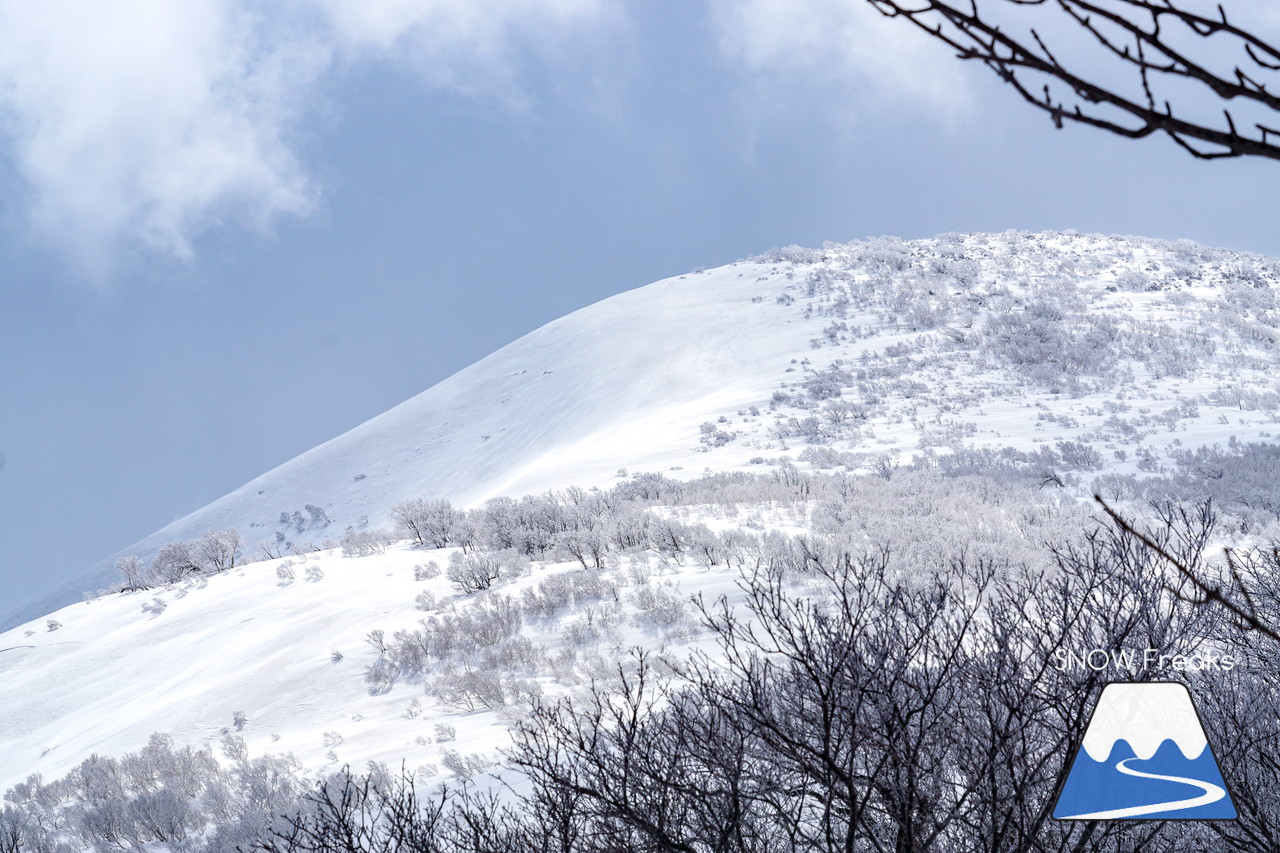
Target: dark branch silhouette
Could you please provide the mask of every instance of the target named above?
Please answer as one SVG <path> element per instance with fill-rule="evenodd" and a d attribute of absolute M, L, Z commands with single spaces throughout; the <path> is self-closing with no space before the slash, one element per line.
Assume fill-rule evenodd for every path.
<path fill-rule="evenodd" d="M 954 49 L 959 59 L 978 61 L 1015 89 L 1025 101 L 1048 113 L 1058 128 L 1071 121 L 1135 139 L 1163 133 L 1199 160 L 1252 156 L 1280 159 L 1280 96 L 1271 90 L 1280 80 L 1280 48 L 1230 21 L 1221 4 L 1213 17 L 1190 11 L 1174 0 L 1001 0 L 958 2 L 939 0 L 868 0 L 882 15 L 904 19 Z M 1050 45 L 1055 38 L 1029 24 L 1022 29 L 1010 29 L 1000 13 L 1015 21 L 1032 14 L 1046 15 L 1056 13 L 1055 37 L 1065 24 L 1086 35 L 1094 55 L 1110 60 L 1127 82 L 1106 74 L 1099 78 L 1075 59 L 1065 60 Z M 1216 121 L 1189 117 L 1194 101 L 1207 96 L 1261 113 L 1264 119 L 1239 123 L 1228 107 Z M 1225 58 L 1225 65 L 1210 60 L 1210 54 Z"/>
<path fill-rule="evenodd" d="M 1231 549 L 1224 549 L 1231 582 L 1230 588 L 1224 588 L 1222 584 L 1209 580 L 1184 561 L 1169 553 L 1167 549 L 1146 534 L 1140 531 L 1106 503 L 1098 494 L 1093 497 L 1120 529 L 1133 536 L 1171 565 L 1195 590 L 1196 598 L 1188 598 L 1179 590 L 1173 590 L 1177 596 L 1196 604 L 1218 604 L 1234 616 L 1244 628 L 1258 633 L 1276 642 L 1280 642 L 1280 632 L 1263 618 L 1243 578 Z"/>

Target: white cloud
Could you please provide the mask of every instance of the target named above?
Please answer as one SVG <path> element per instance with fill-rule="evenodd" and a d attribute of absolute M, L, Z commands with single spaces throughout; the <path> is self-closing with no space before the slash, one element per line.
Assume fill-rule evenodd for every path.
<path fill-rule="evenodd" d="M 867 100 L 925 108 L 951 122 L 971 103 L 964 71 L 949 51 L 905 21 L 887 19 L 864 0 L 710 0 L 722 52 L 755 75 L 778 78 L 790 85 L 833 87 L 850 98 L 850 109 Z"/>
<path fill-rule="evenodd" d="M 580 47 L 604 22 L 612 20 L 621 0 L 361 0 L 312 0 L 325 14 L 333 35 L 346 57 L 375 57 L 406 64 L 429 83 L 470 94 L 498 95 L 504 99 L 521 96 L 515 78 L 523 51 L 532 51 L 544 57 L 554 57 L 570 42 Z"/>
<path fill-rule="evenodd" d="M 190 258 L 198 235 L 221 222 L 234 221 L 264 227 L 281 216 L 304 214 L 318 205 L 319 192 L 296 142 L 334 76 L 362 63 L 383 62 L 409 69 L 427 84 L 519 105 L 525 93 L 520 84 L 531 63 L 600 55 L 600 34 L 617 27 L 632 0 L 284 0 L 260 5 L 240 0 L 0 0 L 0 151 L 22 183 L 34 230 L 60 248 L 70 249 L 91 268 L 106 263 L 123 242 L 165 254 Z M 868 94 L 922 104 L 947 117 L 964 108 L 967 96 L 953 57 L 907 25 L 882 19 L 864 0 L 709 0 L 721 51 L 760 79 L 834 85 L 855 104 Z"/>
<path fill-rule="evenodd" d="M 315 205 L 318 192 L 295 149 L 295 137 L 325 78 L 341 65 L 374 58 L 409 62 L 433 84 L 469 90 L 490 88 L 508 82 L 520 51 L 553 52 L 558 42 L 602 17 L 604 0 L 285 0 L 276 4 L 249 4 L 243 0 L 44 0 L 40 3 L 0 0 L 0 129 L 7 137 L 6 153 L 25 186 L 34 227 L 58 246 L 69 246 L 91 266 L 109 257 L 122 239 L 181 257 L 191 256 L 193 238 L 210 225 L 234 216 L 262 226 L 283 214 L 303 214 Z"/>

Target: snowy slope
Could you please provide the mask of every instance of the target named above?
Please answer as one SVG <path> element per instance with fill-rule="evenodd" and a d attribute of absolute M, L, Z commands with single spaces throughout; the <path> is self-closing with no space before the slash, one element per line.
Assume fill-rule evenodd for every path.
<path fill-rule="evenodd" d="M 765 401 L 793 353 L 805 348 L 817 324 L 785 313 L 773 300 L 790 283 L 779 266 L 744 263 L 707 273 L 674 278 L 610 298 L 544 326 L 401 405 L 267 473 L 128 549 L 128 553 L 150 554 L 167 542 L 234 525 L 250 545 L 277 532 L 281 512 L 301 511 L 308 504 L 323 506 L 334 523 L 328 532 L 312 532 L 308 539 L 336 535 L 348 524 L 381 524 L 392 505 L 409 497 L 445 497 L 464 505 L 498 494 L 527 494 L 573 482 L 588 484 L 607 482 L 624 465 L 651 471 L 690 464 L 700 422 L 743 405 Z M 113 580 L 112 559 L 20 612 L 29 619 L 81 598 L 84 591 L 103 587 Z"/>
<path fill-rule="evenodd" d="M 802 467 L 864 471 L 1004 450 L 1045 455 L 1045 470 L 1067 483 L 1118 472 L 1145 474 L 1168 470 L 1180 449 L 1270 438 L 1280 407 L 1273 367 L 1280 354 L 1280 268 L 1269 259 L 1147 240 L 1062 234 L 946 236 L 912 243 L 887 238 L 812 251 L 793 249 L 640 287 L 550 323 L 379 417 L 281 466 L 127 550 L 144 556 L 170 541 L 234 525 L 252 550 L 260 539 L 323 543 L 349 525 L 378 527 L 396 501 L 442 495 L 464 505 L 570 485 L 611 485 L 622 468 L 685 477 L 709 470 L 768 470 L 783 459 Z M 507 721 L 494 711 L 459 714 L 457 742 L 440 739 L 421 709 L 422 686 L 370 695 L 363 677 L 372 657 L 365 635 L 415 625 L 414 596 L 431 590 L 442 609 L 457 597 L 443 577 L 417 582 L 414 565 L 448 555 L 412 551 L 403 543 L 378 556 L 347 560 L 332 550 L 299 558 L 258 563 L 155 593 L 115 595 L 54 610 L 111 581 L 110 563 L 25 614 L 53 614 L 55 631 L 39 619 L 0 633 L 0 790 L 35 771 L 55 778 L 95 751 L 110 755 L 138 749 L 152 731 L 171 732 L 184 743 L 217 743 L 240 710 L 248 716 L 241 733 L 254 754 L 294 752 L 312 769 L 348 761 L 439 764 L 447 751 L 488 752 L 504 742 Z M 732 590 L 732 572 L 693 565 L 657 567 L 678 594 Z M 936 529 L 935 498 L 897 495 L 892 511 Z M 566 622 L 527 625 L 531 637 L 553 653 L 565 645 Z M 669 640 L 626 614 L 617 646 Z M 762 512 L 721 522 L 775 530 L 804 522 Z M 512 582 L 509 595 L 572 564 L 560 564 Z M 309 504 L 323 509 L 330 523 L 296 515 Z M 1037 518 L 1030 504 L 1006 508 L 1010 517 Z M 618 583 L 633 583 L 622 566 L 613 566 Z M 1002 530 L 1004 523 L 988 512 L 983 523 Z"/>
<path fill-rule="evenodd" d="M 417 593 L 433 591 L 443 608 L 458 598 L 444 577 L 415 583 L 413 566 L 441 553 L 422 554 L 402 545 L 384 555 L 348 560 L 330 551 L 293 564 L 296 580 L 282 584 L 275 571 L 282 561 L 263 562 L 195 584 L 144 594 L 116 595 L 54 613 L 62 627 L 50 633 L 42 623 L 31 637 L 22 629 L 0 634 L 0 793 L 35 772 L 56 780 L 93 753 L 115 756 L 142 748 L 152 731 L 173 734 L 181 744 L 218 746 L 228 730 L 244 738 L 252 755 L 294 753 L 311 771 L 376 760 L 416 767 L 439 763 L 445 749 L 488 754 L 507 743 L 507 720 L 493 712 L 450 715 L 432 706 L 420 687 L 403 686 L 384 695 L 370 695 L 363 674 L 375 656 L 364 639 L 370 631 L 412 627 L 422 614 L 412 606 Z M 564 644 L 560 624 L 541 631 L 533 624 L 529 636 L 556 649 Z M 434 724 L 449 721 L 457 725 L 457 741 L 437 742 Z M 140 605 L 161 597 L 168 606 L 157 616 L 141 612 Z M 547 575 L 542 572 L 502 590 L 508 595 Z M 419 702 L 429 705 L 426 716 L 406 716 Z M 698 581 L 711 589 L 726 586 L 703 574 Z M 236 729 L 234 715 L 239 710 L 249 718 L 241 731 Z M 318 567 L 324 576 L 309 582 L 303 572 Z"/>
<path fill-rule="evenodd" d="M 1076 440 L 1096 447 L 1102 458 L 1083 465 L 1087 470 L 1157 471 L 1168 448 L 1267 437 L 1279 399 L 1271 370 L 1277 356 L 1276 263 L 1260 257 L 1138 238 L 1012 233 L 904 241 L 885 237 L 813 251 L 794 249 L 666 280 L 604 300 L 542 327 L 382 415 L 296 458 L 125 550 L 146 558 L 166 542 L 228 527 L 237 527 L 251 553 L 262 540 L 321 543 L 351 525 L 381 526 L 393 504 L 410 497 L 443 497 L 472 506 L 492 496 L 534 493 L 569 484 L 606 485 L 620 468 L 684 475 L 735 468 L 788 452 L 802 463 L 866 469 L 957 449 L 1014 447 L 1026 452 Z M 0 623 L 1 627 L 44 614 L 114 581 L 113 558 Z M 307 504 L 324 509 L 330 524 L 301 514 Z M 833 399 L 853 406 L 852 414 L 832 411 Z M 846 454 L 814 456 L 817 447 Z"/>

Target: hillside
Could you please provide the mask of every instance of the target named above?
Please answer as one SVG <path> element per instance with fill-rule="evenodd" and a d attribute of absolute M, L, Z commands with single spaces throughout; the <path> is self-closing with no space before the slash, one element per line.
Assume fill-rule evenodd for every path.
<path fill-rule="evenodd" d="M 0 633 L 0 791 L 10 791 L 0 833 L 29 820 L 76 848 L 116 832 L 133 845 L 216 832 L 208 851 L 235 850 L 316 779 L 348 767 L 382 774 L 398 766 L 421 784 L 470 782 L 504 766 L 515 726 L 565 697 L 583 705 L 626 692 L 638 672 L 663 685 L 695 659 L 719 673 L 733 629 L 788 614 L 820 631 L 881 618 L 856 672 L 877 674 L 896 653 L 904 672 L 932 672 L 913 655 L 937 653 L 957 685 L 947 703 L 923 683 L 924 711 L 962 709 L 973 718 L 945 720 L 948 767 L 959 773 L 975 760 L 960 753 L 977 720 L 1034 710 L 1044 740 L 1015 748 L 1058 754 L 1095 686 L 1088 673 L 1052 676 L 1053 702 L 1005 691 L 1043 688 L 1052 648 L 1143 642 L 1174 655 L 1240 639 L 1168 587 L 1161 566 L 1110 536 L 1086 497 L 1098 491 L 1197 559 L 1208 545 L 1264 543 L 1280 537 L 1280 449 L 1272 442 L 1280 399 L 1272 367 L 1280 356 L 1280 265 L 1266 258 L 1135 238 L 1013 233 L 794 248 L 629 291 L 545 326 L 390 411 L 272 471 L 127 550 L 147 562 L 164 544 L 235 526 L 245 538 L 245 558 L 264 548 L 278 556 L 82 601 L 64 589 L 40 615 Z M 461 508 L 435 543 L 388 524 L 398 501 L 445 497 Z M 1216 526 L 1157 509 L 1166 498 L 1187 505 L 1208 498 L 1217 506 Z M 1268 603 L 1277 599 L 1267 550 L 1241 553 Z M 986 649 L 951 672 L 958 655 L 926 650 L 955 629 L 957 647 Z M 81 584 L 119 587 L 105 562 Z M 1092 602 L 1078 624 L 1042 616 Z M 1042 773 L 1024 784 L 1047 797 L 1057 777 Z M 918 620 L 914 608 L 938 607 L 939 618 Z M 1128 585 L 1099 596 L 1100 578 Z"/>
<path fill-rule="evenodd" d="M 607 486 L 621 469 L 683 475 L 735 469 L 788 453 L 803 463 L 868 469 L 959 449 L 1010 448 L 1025 454 L 1066 441 L 1090 445 L 1097 453 L 1066 462 L 1064 470 L 1157 471 L 1170 447 L 1266 437 L 1280 399 L 1270 369 L 1277 355 L 1277 263 L 1259 256 L 1137 238 L 1007 232 L 994 235 L 950 235 L 915 241 L 881 238 L 811 250 L 795 248 L 658 282 L 599 302 L 540 328 L 386 413 L 268 472 L 122 552 L 148 558 L 167 542 L 235 526 L 252 552 L 263 542 L 277 549 L 336 538 L 348 526 L 381 526 L 393 504 L 410 497 L 442 497 L 469 507 L 496 495 L 523 495 L 572 484 Z M 113 556 L 54 592 L 10 614 L 0 626 L 37 617 L 114 582 Z"/>

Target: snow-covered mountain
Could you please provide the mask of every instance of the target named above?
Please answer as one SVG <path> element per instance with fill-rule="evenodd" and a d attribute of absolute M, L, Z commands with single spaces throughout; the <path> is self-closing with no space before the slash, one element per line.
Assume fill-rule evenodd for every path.
<path fill-rule="evenodd" d="M 79 592 L 116 583 L 110 561 L 29 609 L 0 638 L 0 792 L 35 772 L 56 780 L 94 754 L 116 756 L 143 748 L 152 732 L 232 757 L 292 754 L 311 773 L 377 760 L 439 778 L 489 761 L 531 694 L 570 692 L 611 671 L 629 646 L 685 651 L 701 642 L 685 603 L 693 593 L 736 595 L 738 575 L 727 555 L 749 539 L 758 562 L 770 532 L 824 531 L 891 548 L 900 561 L 945 569 L 958 544 L 969 558 L 1028 565 L 1047 560 L 1044 545 L 1087 527 L 1088 509 L 1075 500 L 1097 488 L 1122 499 L 1161 475 L 1224 483 L 1224 465 L 1255 465 L 1243 450 L 1270 439 L 1280 416 L 1280 389 L 1272 370 L 1280 355 L 1280 263 L 1262 257 L 1136 238 L 1010 233 L 906 241 L 884 238 L 811 250 L 795 248 L 666 280 L 605 300 L 537 330 L 402 405 L 295 459 L 126 550 L 146 560 L 165 543 L 235 526 L 252 554 L 261 543 L 289 555 L 81 604 Z M 337 548 L 345 530 L 375 532 L 405 498 L 444 497 L 465 508 L 574 485 L 585 487 L 528 510 L 579 514 L 565 529 L 613 537 L 609 556 L 589 570 L 589 536 L 464 558 L 505 562 L 495 589 L 473 596 L 441 567 L 466 562 L 458 548 L 430 550 L 372 535 L 367 547 Z M 1242 510 L 1280 518 L 1274 498 L 1239 477 Z M 640 471 L 687 482 L 688 494 L 646 505 L 655 482 Z M 1100 729 L 1109 743 L 1121 735 L 1142 754 L 1152 748 L 1124 721 Z M 656 533 L 634 536 L 635 512 L 669 528 L 674 550 Z M 879 474 L 802 483 L 797 474 L 822 471 Z M 704 477 L 719 472 L 756 472 L 756 480 Z M 416 644 L 432 654 L 429 666 L 411 658 Z M 479 631 L 491 645 L 467 644 Z"/>
<path fill-rule="evenodd" d="M 1272 371 L 1280 337 L 1279 266 L 1268 258 L 1181 243 L 1079 234 L 1006 232 L 905 241 L 887 237 L 811 250 L 792 247 L 718 268 L 671 278 L 604 300 L 534 331 L 403 404 L 253 480 L 124 551 L 147 559 L 164 543 L 235 526 L 252 552 L 259 543 L 323 542 L 350 526 L 381 526 L 393 504 L 411 497 L 444 497 L 467 507 L 497 495 L 522 495 L 573 483 L 587 487 L 613 482 L 620 468 L 682 476 L 741 467 L 785 454 L 820 467 L 890 465 L 956 449 L 1013 448 L 1024 453 L 1057 446 L 1066 470 L 1156 470 L 1167 447 L 1265 437 L 1280 400 Z M 39 616 L 115 581 L 114 556 L 0 622 L 2 626 Z"/>

